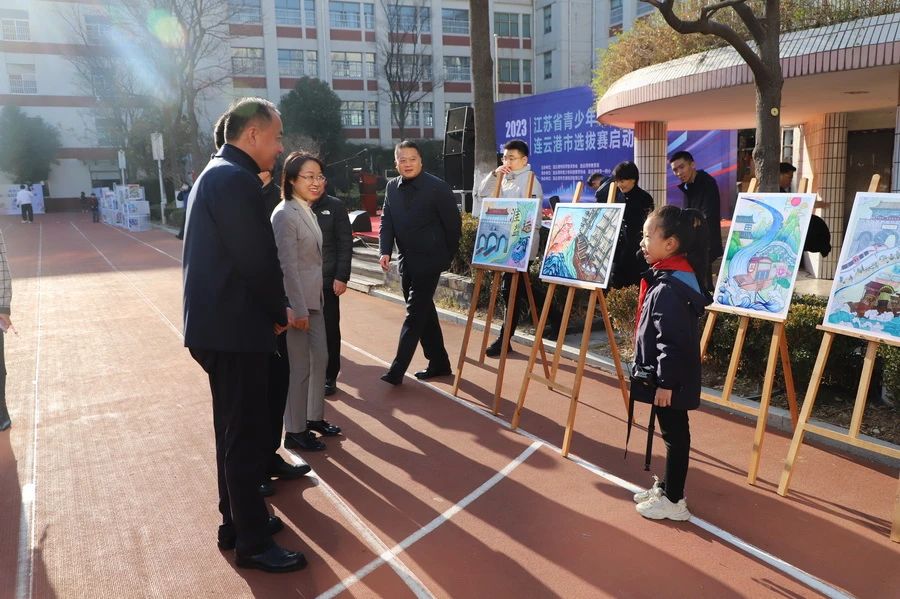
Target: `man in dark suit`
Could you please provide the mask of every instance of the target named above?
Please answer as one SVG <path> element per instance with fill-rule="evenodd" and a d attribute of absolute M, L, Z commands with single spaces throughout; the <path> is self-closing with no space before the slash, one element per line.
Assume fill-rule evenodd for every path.
<path fill-rule="evenodd" d="M 380 379 L 399 386 L 420 341 L 428 363 L 427 369 L 415 373 L 416 377 L 423 380 L 451 374 L 451 365 L 443 341 L 442 332 L 433 299 L 442 271 L 447 269 L 457 249 L 461 235 L 461 219 L 454 195 L 446 182 L 423 171 L 422 159 L 417 145 L 410 141 L 403 141 L 395 147 L 395 163 L 400 176 L 390 181 L 386 189 L 380 232 L 380 266 L 387 272 L 395 242 L 398 249 L 402 288 L 406 302 L 406 317 L 402 327 L 396 355 L 390 368 Z"/>
<path fill-rule="evenodd" d="M 347 210 L 341 200 L 332 196 L 324 195 L 310 206 L 317 218 L 322 234 L 323 281 L 323 314 L 325 322 L 328 357 L 325 381 L 325 396 L 333 395 L 337 391 L 336 382 L 341 366 L 340 296 L 346 292 L 351 270 L 352 250 L 352 229 Z"/>
<path fill-rule="evenodd" d="M 261 476 L 268 464 L 269 416 L 265 401 L 269 355 L 275 351 L 275 336 L 294 320 L 287 306 L 273 233 L 265 214 L 259 171 L 271 169 L 281 151 L 281 119 L 273 103 L 257 98 L 245 98 L 234 103 L 227 113 L 224 144 L 198 178 L 190 194 L 183 254 L 184 284 L 184 344 L 208 375 L 212 394 L 220 510 L 224 523 L 219 527 L 218 544 L 221 549 L 235 548 L 237 566 L 276 572 L 297 570 L 307 565 L 304 555 L 278 547 L 270 536 L 284 525 L 277 517 L 270 516 L 258 490 Z"/>

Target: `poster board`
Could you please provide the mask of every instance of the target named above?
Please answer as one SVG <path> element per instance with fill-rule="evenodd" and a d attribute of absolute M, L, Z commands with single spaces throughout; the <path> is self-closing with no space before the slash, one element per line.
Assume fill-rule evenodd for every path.
<path fill-rule="evenodd" d="M 780 193 L 741 193 L 738 198 L 726 243 L 725 251 L 713 295 L 713 308 L 720 307 L 741 315 L 779 320 L 786 319 L 798 271 L 810 219 L 816 198 L 816 194 Z"/>
<path fill-rule="evenodd" d="M 541 279 L 550 282 L 592 289 L 605 289 L 609 279 L 616 244 L 624 215 L 624 204 L 602 204 L 560 203 L 556 207 L 540 272 Z"/>
<path fill-rule="evenodd" d="M 854 202 L 825 315 L 822 325 L 843 330 L 850 336 L 865 333 L 885 342 L 900 343 L 900 194 L 858 192 Z"/>
<path fill-rule="evenodd" d="M 536 199 L 519 198 L 511 199 L 486 198 L 482 201 L 475 241 L 472 262 L 473 266 L 509 268 L 522 272 L 527 271 L 536 229 L 539 224 L 540 201 Z"/>
<path fill-rule="evenodd" d="M 16 198 L 17 195 L 20 190 L 20 184 L 6 186 L 6 194 L 0 195 L 0 214 L 11 215 L 21 215 L 21 210 Z M 43 185 L 39 184 L 28 185 L 32 193 L 32 209 L 35 214 L 45 214 L 45 207 Z"/>

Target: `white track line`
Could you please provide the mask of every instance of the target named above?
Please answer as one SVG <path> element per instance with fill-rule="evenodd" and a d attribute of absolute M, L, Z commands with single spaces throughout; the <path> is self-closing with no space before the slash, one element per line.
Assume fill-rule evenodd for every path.
<path fill-rule="evenodd" d="M 182 258 L 174 256 L 155 246 L 142 240 L 119 228 L 111 225 L 105 224 L 105 225 L 122 234 L 158 252 L 159 253 L 171 258 L 180 264 L 182 263 Z"/>
<path fill-rule="evenodd" d="M 379 554 L 389 550 L 386 544 L 378 538 L 376 534 L 361 521 L 337 493 L 316 474 L 324 495 L 370 545 Z M 97 246 L 72 222 L 71 224 L 106 262 L 116 272 L 123 276 L 138 294 L 159 316 L 178 337 L 183 341 L 183 334 L 165 315 L 134 283 L 129 276 L 117 268 Z M 409 568 L 397 558 L 391 560 L 390 564 L 402 579 L 419 598 L 429 598 L 434 597 Z M 295 456 L 288 451 L 289 456 L 297 463 Z"/>
<path fill-rule="evenodd" d="M 36 278 L 37 282 L 36 301 L 34 309 L 36 316 L 36 334 L 35 360 L 33 382 L 33 415 L 32 438 L 29 457 L 31 461 L 30 467 L 25 467 L 28 474 L 28 482 L 23 486 L 21 494 L 21 507 L 18 546 L 16 590 L 16 599 L 31 599 L 33 592 L 36 504 L 38 424 L 40 415 L 39 402 L 40 398 L 38 385 L 40 369 L 41 329 L 41 293 L 42 271 L 42 226 L 39 222 L 39 229 Z"/>
<path fill-rule="evenodd" d="M 708 532 L 722 541 L 760 560 L 796 580 L 832 599 L 851 599 L 852 596 L 809 573 L 696 516 L 692 516 L 689 522 Z M 607 471 L 600 467 L 570 453 L 568 457 L 575 463 L 589 471 L 632 493 L 643 490 L 640 486 L 625 480 Z M 499 424 L 505 428 L 509 428 L 509 423 L 471 403 L 454 396 L 446 391 L 426 382 L 416 379 L 407 373 L 406 376 L 464 407 Z M 388 366 L 390 363 L 342 339 L 342 344 L 378 363 Z M 555 450 L 561 452 L 559 447 L 519 427 L 515 432 Z"/>
<path fill-rule="evenodd" d="M 535 441 L 518 456 L 518 457 L 457 503 L 446 510 L 430 522 L 389 550 L 384 551 L 374 560 L 330 589 L 319 595 L 317 599 L 330 599 L 340 594 L 385 563 L 392 564 L 398 554 L 406 550 L 412 545 L 426 536 L 445 523 L 505 478 L 539 448 L 544 444 L 540 441 Z"/>

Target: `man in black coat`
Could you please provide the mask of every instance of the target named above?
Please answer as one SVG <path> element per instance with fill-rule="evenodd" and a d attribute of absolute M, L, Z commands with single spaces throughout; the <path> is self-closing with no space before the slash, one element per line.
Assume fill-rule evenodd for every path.
<path fill-rule="evenodd" d="M 686 151 L 680 151 L 673 154 L 669 160 L 672 171 L 681 182 L 678 187 L 685 195 L 685 208 L 692 208 L 700 210 L 705 216 L 709 229 L 708 233 L 709 247 L 707 273 L 699 273 L 704 279 L 704 283 L 708 290 L 713 290 L 712 275 L 713 262 L 724 254 L 721 235 L 721 218 L 720 197 L 718 185 L 715 179 L 705 171 L 697 169 L 692 155 Z"/>
<path fill-rule="evenodd" d="M 325 396 L 332 395 L 337 391 L 336 380 L 340 370 L 341 355 L 340 308 L 340 296 L 346 292 L 351 270 L 352 248 L 352 229 L 347 210 L 341 200 L 332 196 L 324 195 L 311 206 L 316 216 L 322 235 L 323 283 L 323 314 L 325 323 L 328 354 L 325 383 Z"/>
<path fill-rule="evenodd" d="M 234 103 L 228 112 L 224 144 L 197 179 L 190 195 L 183 255 L 185 345 L 208 375 L 212 392 L 220 510 L 224 522 L 219 528 L 219 547 L 225 549 L 235 548 L 237 566 L 278 572 L 296 570 L 307 565 L 304 555 L 283 549 L 272 541 L 271 534 L 284 526 L 279 519 L 270 516 L 257 488 L 268 458 L 269 416 L 266 404 L 259 399 L 266 396 L 269 355 L 275 351 L 275 335 L 291 323 L 294 316 L 286 306 L 282 275 L 271 225 L 265 217 L 259 171 L 271 169 L 281 150 L 281 118 L 271 101 L 247 97 Z"/>
<path fill-rule="evenodd" d="M 448 268 L 457 249 L 461 235 L 461 218 L 454 195 L 446 182 L 423 171 L 422 159 L 417 145 L 410 141 L 403 141 L 395 147 L 395 163 L 400 176 L 390 181 L 386 189 L 380 232 L 380 266 L 387 272 L 395 242 L 399 253 L 399 265 L 407 313 L 402 327 L 396 356 L 390 368 L 380 379 L 394 385 L 399 385 L 420 341 L 428 363 L 427 369 L 415 373 L 416 377 L 423 380 L 451 374 L 451 368 L 433 298 L 442 272 Z"/>

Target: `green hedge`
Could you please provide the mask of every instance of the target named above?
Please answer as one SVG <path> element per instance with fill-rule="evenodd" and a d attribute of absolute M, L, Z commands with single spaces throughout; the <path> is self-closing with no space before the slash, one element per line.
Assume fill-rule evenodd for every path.
<path fill-rule="evenodd" d="M 823 322 L 827 299 L 811 295 L 794 295 L 785 325 L 785 329 L 796 388 L 801 392 L 808 386 L 823 336 L 815 327 Z M 836 335 L 823 376 L 824 384 L 849 390 L 848 400 L 853 401 L 859 378 L 866 343 L 844 335 Z M 760 380 L 764 377 L 773 324 L 759 319 L 751 319 L 739 365 L 739 377 Z M 631 359 L 633 354 L 633 339 L 637 298 L 637 286 L 610 291 L 607 297 L 612 321 L 625 359 Z M 739 317 L 733 315 L 719 314 L 707 353 L 705 365 L 723 373 L 727 370 L 736 336 Z M 900 397 L 900 349 L 882 346 L 878 352 L 883 362 L 884 387 L 895 397 Z M 783 375 L 779 366 L 776 377 L 776 386 L 783 386 Z"/>

